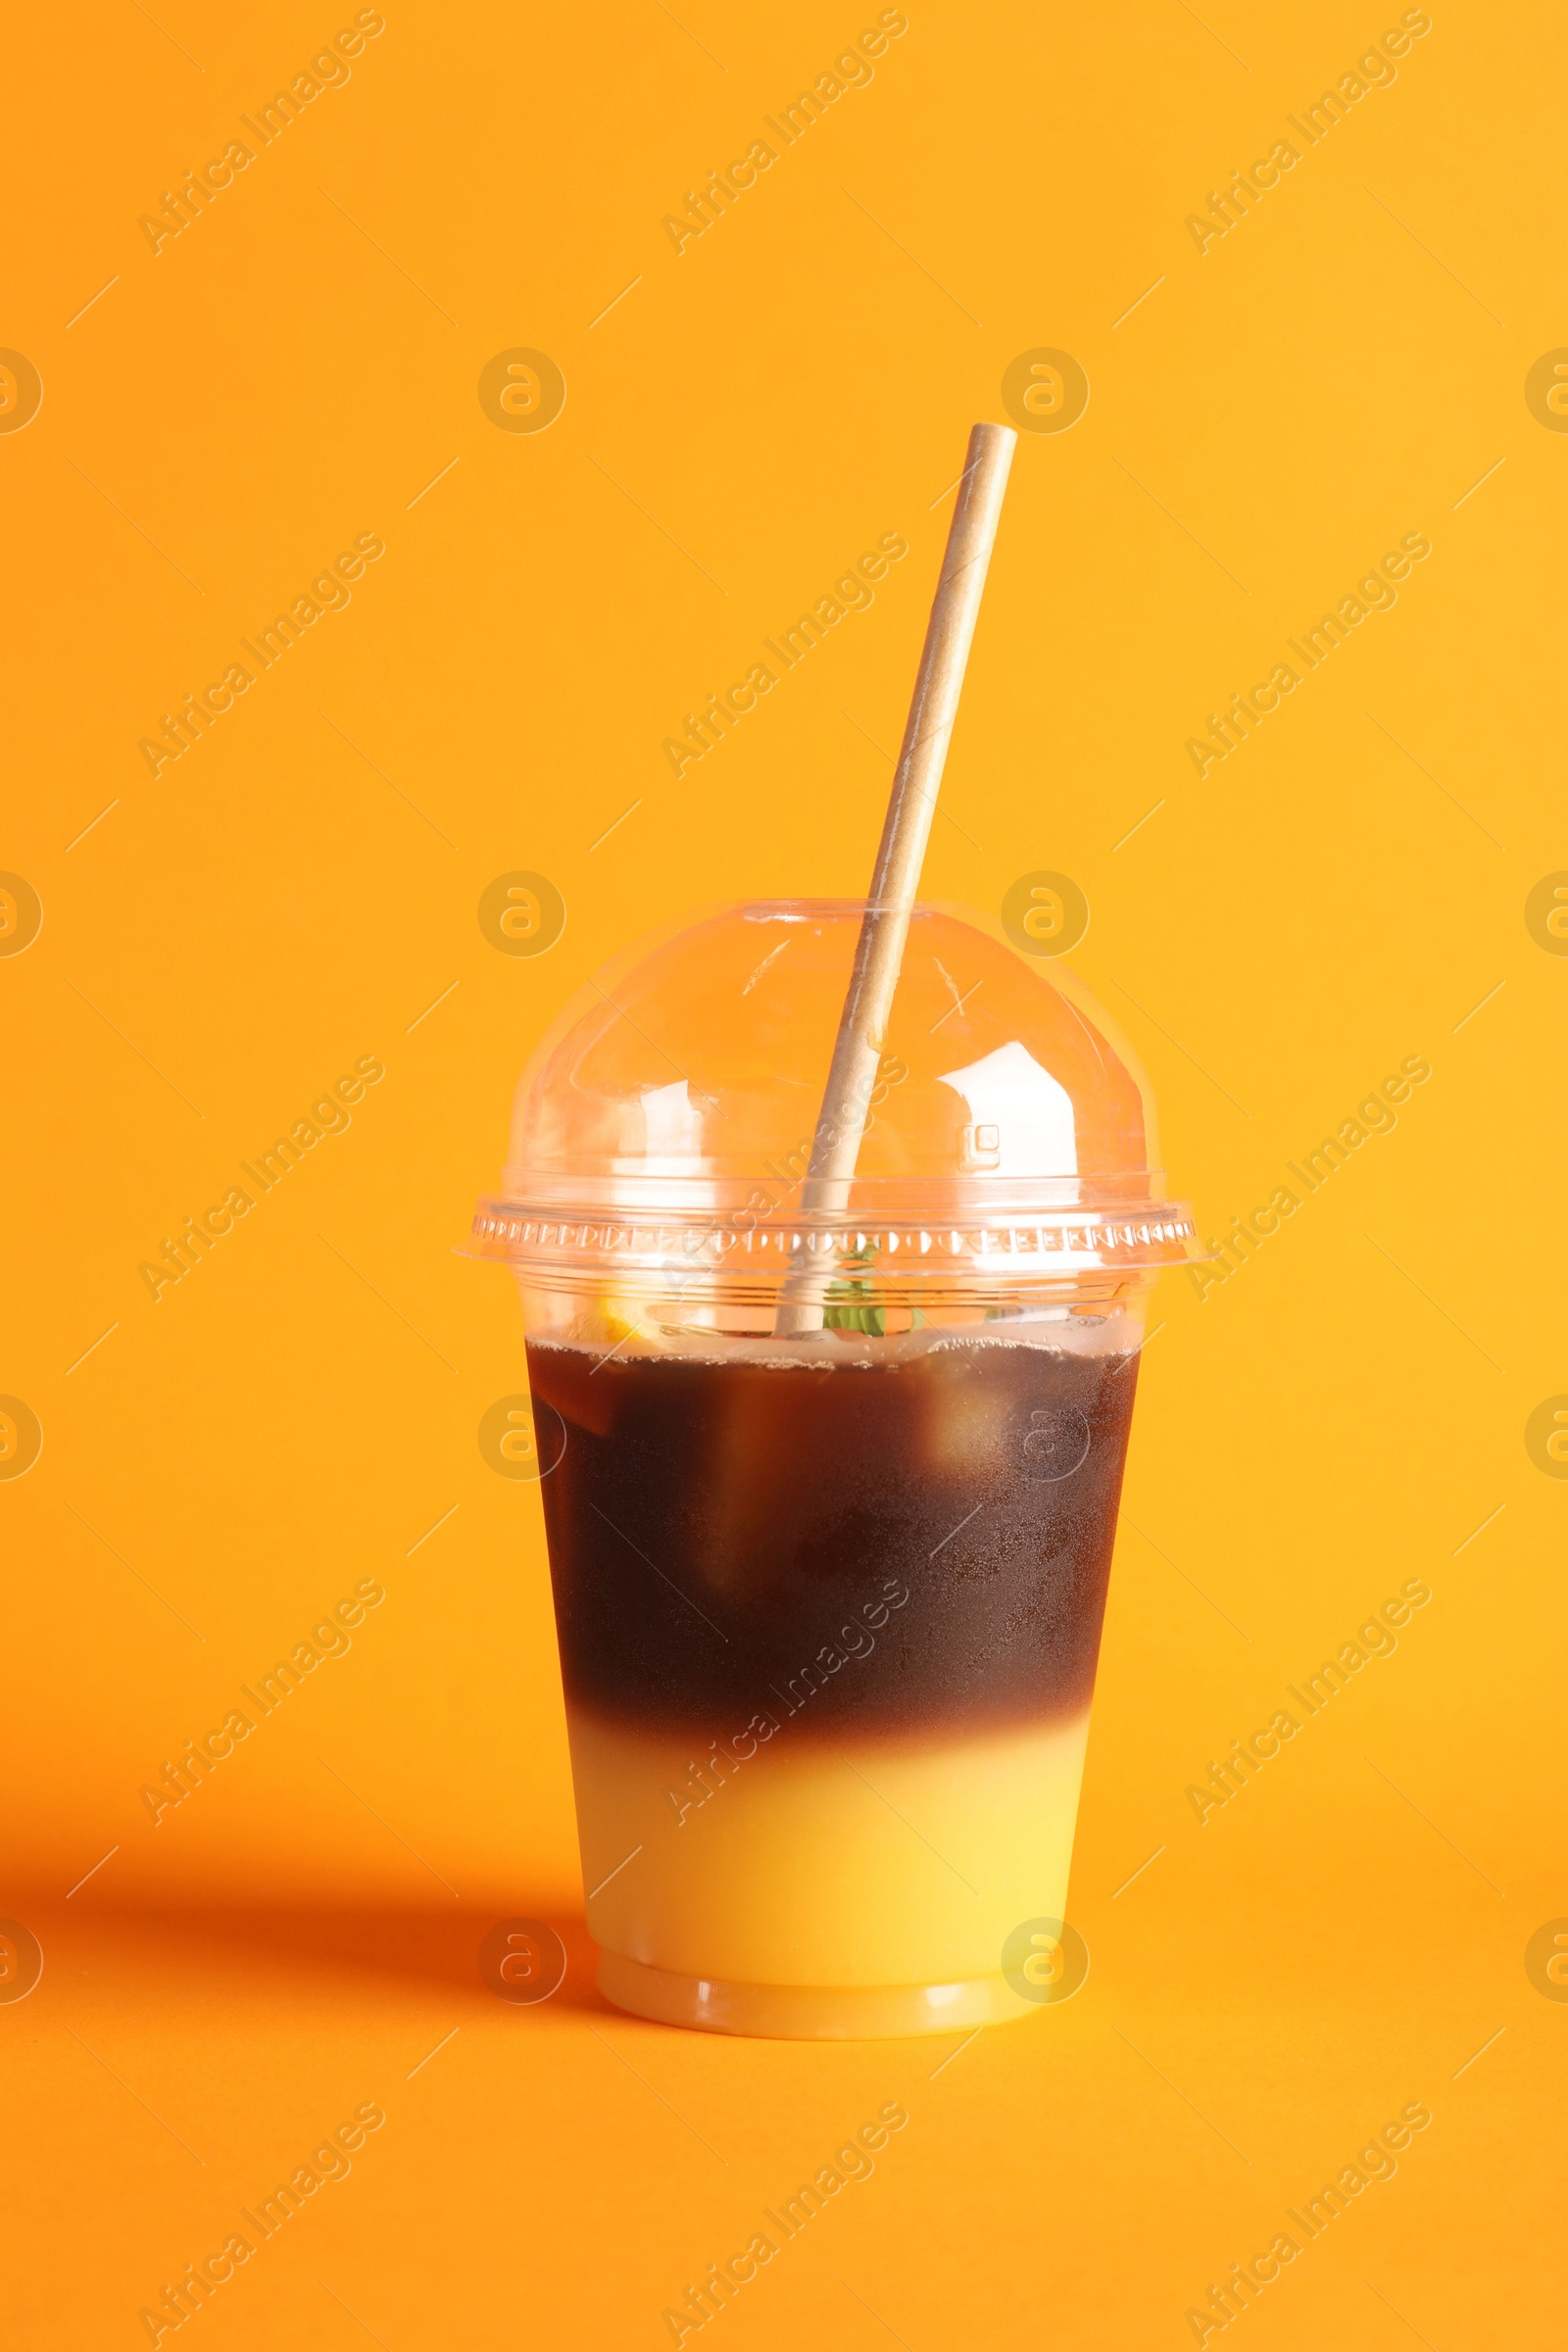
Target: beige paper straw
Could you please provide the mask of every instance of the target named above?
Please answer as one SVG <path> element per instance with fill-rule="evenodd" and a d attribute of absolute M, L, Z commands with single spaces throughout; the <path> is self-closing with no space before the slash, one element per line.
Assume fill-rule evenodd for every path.
<path fill-rule="evenodd" d="M 893 785 L 864 916 L 799 1207 L 804 1223 L 846 1208 L 882 1052 L 924 857 L 1016 440 L 1010 428 L 980 422 L 973 427 Z M 816 1332 L 824 1325 L 823 1300 L 830 1275 L 802 1244 L 782 1289 L 773 1328 L 778 1336 Z"/>

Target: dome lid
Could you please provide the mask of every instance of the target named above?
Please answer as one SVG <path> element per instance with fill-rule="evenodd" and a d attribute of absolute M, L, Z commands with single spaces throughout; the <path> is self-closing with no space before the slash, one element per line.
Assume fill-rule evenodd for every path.
<path fill-rule="evenodd" d="M 773 901 L 719 907 L 639 943 L 590 980 L 544 1038 L 518 1082 L 502 1197 L 481 1200 L 470 1245 L 473 1253 L 558 1267 L 684 1255 L 710 1264 L 744 1256 L 760 1274 L 808 1246 L 843 1255 L 899 1255 L 903 1275 L 961 1258 L 1019 1269 L 1019 1259 L 1152 1269 L 1198 1253 L 1189 1210 L 1165 1200 L 1151 1094 L 1126 1045 L 1062 963 L 1025 958 L 974 913 L 924 903 L 914 908 L 856 1173 L 833 1215 L 802 1221 L 800 1200 L 865 902 Z"/>

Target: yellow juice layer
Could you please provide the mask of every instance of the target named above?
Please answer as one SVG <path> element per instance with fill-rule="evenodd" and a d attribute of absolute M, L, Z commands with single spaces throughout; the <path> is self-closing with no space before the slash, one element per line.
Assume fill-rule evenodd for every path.
<path fill-rule="evenodd" d="M 1066 1723 L 975 1736 L 949 1729 L 928 1738 L 809 1741 L 785 1723 L 743 1762 L 717 1767 L 684 1737 L 637 1733 L 573 1710 L 569 1727 L 590 1932 L 603 1950 L 680 1977 L 793 1986 L 947 1984 L 1001 1975 L 1004 1940 L 1026 1920 L 1062 1919 L 1088 1727 L 1088 1710 Z"/>

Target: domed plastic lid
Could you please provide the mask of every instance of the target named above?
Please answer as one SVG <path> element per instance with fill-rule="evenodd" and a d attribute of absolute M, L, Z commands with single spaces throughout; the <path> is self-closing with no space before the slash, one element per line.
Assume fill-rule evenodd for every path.
<path fill-rule="evenodd" d="M 855 1178 L 832 1216 L 802 1219 L 800 1199 L 865 903 L 777 900 L 717 908 L 638 944 L 589 981 L 543 1041 L 518 1081 L 503 1197 L 480 1200 L 468 1250 L 516 1262 L 539 1281 L 583 1280 L 683 1262 L 767 1281 L 808 1247 L 841 1259 L 879 1259 L 903 1281 L 963 1269 L 965 1282 L 1102 1268 L 1136 1272 L 1199 1255 L 1190 1210 L 1165 1200 L 1151 1095 L 1126 1045 L 1065 968 L 1025 958 L 975 915 L 928 904 L 914 909 Z"/>

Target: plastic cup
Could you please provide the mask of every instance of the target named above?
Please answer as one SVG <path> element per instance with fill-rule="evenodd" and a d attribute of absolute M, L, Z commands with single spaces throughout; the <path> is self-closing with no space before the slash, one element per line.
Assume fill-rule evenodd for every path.
<path fill-rule="evenodd" d="M 916 907 L 855 1177 L 832 1214 L 802 1221 L 798 1204 L 864 903 L 774 901 L 706 913 L 617 958 L 568 1006 L 520 1078 L 503 1198 L 480 1201 L 469 1250 L 511 1262 L 520 1284 L 588 1911 L 605 1994 L 624 2009 L 671 2024 L 796 2038 L 945 2032 L 1031 2013 L 1071 1976 L 1066 1885 L 1146 1301 L 1159 1268 L 1197 1253 L 1190 1212 L 1162 1198 L 1150 1096 L 1126 1048 L 1062 964 L 1028 960 L 976 914 Z M 775 1337 L 780 1291 L 804 1263 L 818 1270 L 823 1328 Z"/>

